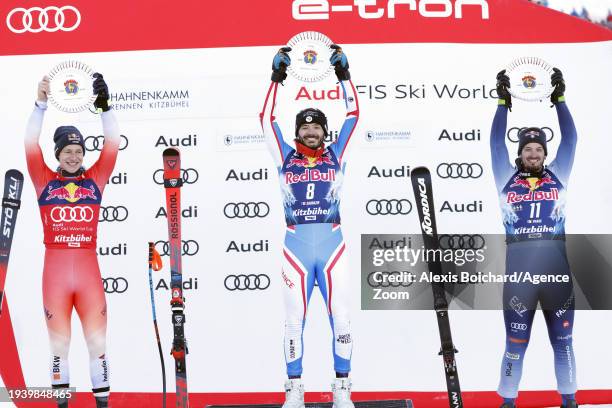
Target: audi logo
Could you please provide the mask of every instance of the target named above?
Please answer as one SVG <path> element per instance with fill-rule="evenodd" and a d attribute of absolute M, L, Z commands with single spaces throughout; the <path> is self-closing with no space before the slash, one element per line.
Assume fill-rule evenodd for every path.
<path fill-rule="evenodd" d="M 192 184 L 198 181 L 199 177 L 198 171 L 192 168 L 187 168 L 185 169 L 181 169 L 181 173 L 183 181 L 183 183 L 188 184 Z M 156 184 L 162 185 L 164 184 L 163 173 L 163 169 L 157 169 L 153 174 L 153 179 Z"/>
<path fill-rule="evenodd" d="M 514 143 L 518 143 L 518 134 L 519 134 L 521 130 L 525 129 L 527 127 L 522 127 L 520 128 L 516 127 L 512 127 L 507 131 L 507 135 L 506 136 L 508 140 Z M 549 142 L 554 139 L 554 134 L 553 130 L 549 127 L 541 127 L 542 131 L 546 134 L 547 134 L 547 142 Z"/>
<path fill-rule="evenodd" d="M 242 274 L 238 275 L 229 275 L 225 278 L 224 283 L 225 288 L 229 291 L 233 291 L 238 290 L 238 291 L 251 290 L 263 290 L 267 289 L 270 285 L 270 279 L 268 275 L 264 274 L 249 274 L 247 275 Z"/>
<path fill-rule="evenodd" d="M 129 214 L 127 208 L 123 206 L 105 206 L 107 207 L 100 206 L 99 221 L 102 222 L 122 222 L 126 220 Z"/>
<path fill-rule="evenodd" d="M 94 211 L 91 207 L 87 206 L 56 206 L 51 209 L 50 213 L 50 217 L 52 221 L 57 223 L 62 222 L 89 222 L 93 220 L 94 216 Z"/>
<path fill-rule="evenodd" d="M 14 33 L 19 34 L 27 32 L 38 33 L 43 31 L 48 32 L 52 32 L 63 31 L 67 32 L 75 30 L 80 24 L 81 20 L 81 14 L 74 6 L 66 6 L 60 7 L 50 6 L 45 8 L 37 7 L 32 7 L 28 9 L 22 8 L 15 8 L 10 11 L 6 18 L 7 27 Z M 70 21 L 75 20 L 70 26 L 64 26 L 67 20 L 66 16 L 73 17 Z M 14 15 L 21 16 L 21 20 L 13 21 Z M 33 23 L 36 18 L 37 26 Z M 52 21 L 49 16 L 53 16 Z"/>
<path fill-rule="evenodd" d="M 521 323 L 512 322 L 511 325 L 511 329 L 521 330 L 523 331 L 527 330 L 527 324 Z"/>
<path fill-rule="evenodd" d="M 182 255 L 191 256 L 196 255 L 199 251 L 199 243 L 194 240 L 182 240 Z M 158 250 L 162 256 L 170 256 L 170 246 L 168 241 L 156 241 L 155 246 Z M 159 245 L 161 245 L 161 250 L 159 249 Z"/>
<path fill-rule="evenodd" d="M 261 218 L 265 217 L 269 214 L 270 210 L 269 205 L 265 202 L 239 202 L 235 203 L 231 202 L 225 205 L 223 211 L 224 215 L 228 218 Z"/>
<path fill-rule="evenodd" d="M 464 179 L 471 178 L 477 178 L 481 177 L 483 173 L 483 169 L 481 165 L 477 163 L 442 163 L 438 165 L 436 170 L 439 177 L 444 179 L 449 178 L 457 179 L 460 178 Z"/>
<path fill-rule="evenodd" d="M 412 206 L 411 202 L 407 199 L 370 199 L 366 204 L 366 210 L 368 214 L 373 215 L 403 215 L 408 214 L 412 211 Z"/>
<path fill-rule="evenodd" d="M 85 149 L 87 151 L 101 151 L 104 144 L 105 140 L 104 136 L 88 136 L 84 139 Z M 120 135 L 121 141 L 120 140 L 119 150 L 124 150 L 128 147 L 129 142 L 128 138 L 124 135 Z"/>
<path fill-rule="evenodd" d="M 443 234 L 439 236 L 439 244 L 441 249 L 480 249 L 484 248 L 485 244 L 485 240 L 483 236 L 478 234 L 472 235 L 463 234 L 465 235 L 454 234 L 452 235 L 447 234 Z"/>
<path fill-rule="evenodd" d="M 105 293 L 123 293 L 127 291 L 128 287 L 128 282 L 124 277 L 114 278 L 111 277 L 107 278 L 103 278 L 102 280 Z"/>
<path fill-rule="evenodd" d="M 407 287 L 411 286 L 414 280 L 408 281 L 407 275 L 411 275 L 414 276 L 414 273 L 408 272 L 393 271 L 389 272 L 387 271 L 376 271 L 370 273 L 367 278 L 368 285 L 373 288 L 378 287 Z M 391 275 L 393 278 L 389 279 Z"/>

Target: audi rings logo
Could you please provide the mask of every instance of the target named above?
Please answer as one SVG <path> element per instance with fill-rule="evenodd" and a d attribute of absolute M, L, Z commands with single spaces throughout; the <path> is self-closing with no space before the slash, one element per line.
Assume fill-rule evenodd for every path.
<path fill-rule="evenodd" d="M 506 136 L 508 140 L 514 143 L 518 143 L 518 134 L 519 134 L 521 130 L 526 129 L 526 127 L 520 127 L 522 128 L 515 127 L 511 127 L 513 128 L 508 129 Z M 554 134 L 553 130 L 549 127 L 541 127 L 542 131 L 546 134 L 546 138 L 547 142 L 549 142 L 554 139 Z"/>
<path fill-rule="evenodd" d="M 366 210 L 368 214 L 373 215 L 403 215 L 408 214 L 412 211 L 412 206 L 411 202 L 407 199 L 372 199 L 367 202 L 366 206 Z"/>
<path fill-rule="evenodd" d="M 380 287 L 407 287 L 411 286 L 414 281 L 415 274 L 411 272 L 390 271 L 392 272 L 384 271 L 376 271 L 369 274 L 367 280 L 369 286 L 373 288 Z M 413 277 L 411 280 L 407 277 L 411 275 Z"/>
<path fill-rule="evenodd" d="M 439 244 L 441 249 L 481 249 L 485 247 L 485 240 L 483 236 L 478 234 L 472 235 L 465 234 L 463 235 L 455 234 L 451 235 L 447 234 L 443 234 L 439 236 Z"/>
<path fill-rule="evenodd" d="M 84 139 L 85 149 L 87 151 L 101 151 L 104 144 L 105 140 L 104 136 L 88 136 Z M 128 138 L 124 135 L 120 135 L 121 140 L 120 141 L 119 150 L 124 150 L 128 147 L 129 142 Z"/>
<path fill-rule="evenodd" d="M 265 217 L 269 214 L 270 210 L 269 205 L 265 202 L 239 202 L 235 203 L 231 202 L 225 205 L 223 211 L 225 216 L 230 219 L 235 218 L 261 218 Z"/>
<path fill-rule="evenodd" d="M 99 221 L 102 222 L 122 222 L 127 219 L 129 214 L 127 208 L 123 206 L 100 206 Z"/>
<path fill-rule="evenodd" d="M 94 216 L 94 212 L 92 208 L 88 206 L 56 206 L 51 209 L 50 213 L 50 217 L 52 221 L 57 223 L 62 222 L 89 222 L 93 220 Z"/>
<path fill-rule="evenodd" d="M 225 288 L 230 291 L 234 291 L 236 290 L 240 291 L 251 290 L 263 290 L 267 289 L 270 285 L 270 279 L 268 275 L 264 274 L 249 274 L 247 275 L 242 274 L 238 275 L 229 275 L 225 278 L 224 283 Z"/>
<path fill-rule="evenodd" d="M 192 184 L 198 181 L 199 177 L 198 171 L 192 168 L 187 168 L 185 169 L 181 169 L 181 173 L 183 181 L 183 183 L 188 184 Z M 163 169 L 157 169 L 153 175 L 153 179 L 156 184 L 162 185 L 164 184 L 163 175 Z"/>
<path fill-rule="evenodd" d="M 477 178 L 481 177 L 483 173 L 483 169 L 481 165 L 477 163 L 442 163 L 438 165 L 436 170 L 439 177 L 444 179 L 448 178 L 457 179 Z"/>
<path fill-rule="evenodd" d="M 511 325 L 511 329 L 519 330 L 523 331 L 527 330 L 527 324 L 521 323 L 512 322 Z"/>
<path fill-rule="evenodd" d="M 50 6 L 43 8 L 39 7 L 23 8 L 15 8 L 10 11 L 6 18 L 7 27 L 14 33 L 19 34 L 27 32 L 38 33 L 43 31 L 48 32 L 52 32 L 63 31 L 67 32 L 75 30 L 80 24 L 81 20 L 81 14 L 74 6 L 66 6 L 60 7 Z"/>
<path fill-rule="evenodd" d="M 128 282 L 125 278 L 121 277 L 117 278 L 107 278 L 102 278 L 105 293 L 123 293 L 127 291 L 128 287 Z"/>
<path fill-rule="evenodd" d="M 182 256 L 191 256 L 196 255 L 199 251 L 199 243 L 194 240 L 182 240 Z M 156 241 L 155 246 L 162 256 L 170 256 L 170 245 L 168 241 Z"/>

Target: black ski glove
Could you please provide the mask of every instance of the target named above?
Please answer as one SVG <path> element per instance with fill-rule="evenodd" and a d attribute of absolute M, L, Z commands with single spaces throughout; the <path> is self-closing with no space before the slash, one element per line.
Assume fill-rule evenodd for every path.
<path fill-rule="evenodd" d="M 102 74 L 98 73 L 94 73 L 93 76 L 95 78 L 93 84 L 93 93 L 97 95 L 96 99 L 93 103 L 96 109 L 100 109 L 104 112 L 108 111 L 110 108 L 108 104 L 109 94 L 108 86 L 104 80 Z"/>
<path fill-rule="evenodd" d="M 287 78 L 286 69 L 291 63 L 291 60 L 288 54 L 291 50 L 291 47 L 282 47 L 275 56 L 273 60 L 272 67 L 273 73 L 272 71 L 271 81 L 281 83 Z"/>
<path fill-rule="evenodd" d="M 550 97 L 551 102 L 555 105 L 560 102 L 565 102 L 564 92 L 566 88 L 562 72 L 557 68 L 553 68 L 553 73 L 551 76 L 551 84 L 554 88 L 554 89 Z"/>
<path fill-rule="evenodd" d="M 497 80 L 496 85 L 496 89 L 498 96 L 499 100 L 503 102 L 508 108 L 511 112 L 512 103 L 512 99 L 508 88 L 510 88 L 510 81 L 509 77 L 505 74 L 506 70 L 504 69 L 497 74 L 496 78 Z"/>
<path fill-rule="evenodd" d="M 339 81 L 346 80 L 350 80 L 351 76 L 350 77 L 348 58 L 347 60 L 346 54 L 344 54 L 341 47 L 335 44 L 333 44 L 329 47 L 334 50 L 330 58 L 331 65 L 334 65 L 336 75 Z"/>

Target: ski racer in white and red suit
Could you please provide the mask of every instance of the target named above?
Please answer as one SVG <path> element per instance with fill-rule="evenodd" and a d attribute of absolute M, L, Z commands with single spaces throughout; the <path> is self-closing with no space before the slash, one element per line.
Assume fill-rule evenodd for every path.
<path fill-rule="evenodd" d="M 296 117 L 294 146 L 286 143 L 276 120 L 278 87 L 287 76 L 286 69 L 291 62 L 288 54 L 290 47 L 282 48 L 274 57 L 272 79 L 260 118 L 266 141 L 279 172 L 286 223 L 286 231 L 283 254 L 282 278 L 286 312 L 284 347 L 288 378 L 285 384 L 286 396 L 285 408 L 304 408 L 304 388 L 302 382 L 303 332 L 309 300 L 316 282 L 324 298 L 333 334 L 333 354 L 336 377 L 332 386 L 335 408 L 351 408 L 349 375 L 352 347 L 349 317 L 349 274 L 344 241 L 340 227 L 339 196 L 345 165 L 345 150 L 358 121 L 359 113 L 356 91 L 350 79 L 348 60 L 340 47 L 332 44 L 333 52 L 329 62 L 334 66 L 344 97 L 346 117 L 336 141 L 327 146 L 322 141 L 328 133 L 327 119 L 322 111 L 312 108 L 301 110 Z"/>

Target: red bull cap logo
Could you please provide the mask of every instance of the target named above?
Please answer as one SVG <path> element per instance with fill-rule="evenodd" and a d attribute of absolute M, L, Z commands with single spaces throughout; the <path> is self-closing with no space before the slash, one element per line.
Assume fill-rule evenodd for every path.
<path fill-rule="evenodd" d="M 65 200 L 71 203 L 77 202 L 79 200 L 88 198 L 93 200 L 97 200 L 96 192 L 93 186 L 89 188 L 82 186 L 76 184 L 72 182 L 66 185 L 55 188 L 51 186 L 48 187 L 46 201 L 54 199 L 58 199 Z"/>

